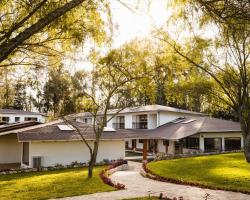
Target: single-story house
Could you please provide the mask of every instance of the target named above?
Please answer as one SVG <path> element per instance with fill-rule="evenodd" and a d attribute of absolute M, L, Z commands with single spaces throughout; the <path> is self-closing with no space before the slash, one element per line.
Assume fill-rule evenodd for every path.
<path fill-rule="evenodd" d="M 195 151 L 204 152 L 217 152 L 224 151 L 241 150 L 244 144 L 240 124 L 237 122 L 209 117 L 191 117 L 184 117 L 178 118 L 172 121 L 162 125 L 154 129 L 122 129 L 117 131 L 124 134 L 126 139 L 130 139 L 126 143 L 126 148 L 136 150 L 142 150 L 144 141 L 142 140 L 147 140 L 147 151 L 156 153 L 161 152 L 169 154 L 190 153 Z"/>
<path fill-rule="evenodd" d="M 88 149 L 81 139 L 80 135 L 72 128 L 67 126 L 63 121 L 59 120 L 51 122 L 18 129 L 0 132 L 0 143 L 4 144 L 2 151 L 0 151 L 0 164 L 15 163 L 19 163 L 23 167 L 36 167 L 39 165 L 46 167 L 53 166 L 57 164 L 68 165 L 75 161 L 84 163 L 88 162 L 90 158 Z M 123 136 L 118 134 L 112 130 L 106 130 L 102 135 L 99 147 L 99 151 L 97 159 L 98 163 L 106 159 L 109 160 L 117 160 L 125 157 L 125 144 Z M 93 127 L 84 123 L 76 122 L 83 135 L 91 146 L 93 146 L 94 134 Z"/>

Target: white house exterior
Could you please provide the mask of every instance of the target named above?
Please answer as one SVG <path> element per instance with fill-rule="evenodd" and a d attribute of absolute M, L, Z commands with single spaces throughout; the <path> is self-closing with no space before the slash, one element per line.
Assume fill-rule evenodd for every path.
<path fill-rule="evenodd" d="M 0 127 L 0 164 L 18 164 L 23 167 L 27 167 L 31 168 L 41 166 L 46 167 L 53 166 L 57 164 L 65 165 L 69 165 L 73 162 L 84 163 L 88 163 L 90 159 L 89 151 L 86 145 L 85 145 L 76 131 L 68 126 L 60 120 L 51 122 L 2 132 Z M 125 155 L 125 145 L 124 138 L 112 131 L 105 131 L 101 139 L 99 146 L 99 151 L 97 159 L 97 163 L 106 160 L 113 160 L 124 159 Z M 79 125 L 79 129 L 83 130 L 87 141 L 91 147 L 93 146 L 94 134 L 92 126 L 81 123 Z M 88 126 L 87 132 L 84 129 Z"/>
<path fill-rule="evenodd" d="M 128 108 L 113 117 L 116 110 L 110 110 L 108 118 L 112 118 L 108 123 L 103 133 L 101 138 L 97 162 L 105 160 L 125 159 L 125 150 L 134 151 L 145 151 L 152 154 L 160 152 L 168 154 L 177 154 L 199 152 L 216 152 L 236 150 L 242 149 L 244 143 L 239 123 L 227 120 L 212 118 L 205 114 L 156 105 Z M 89 151 L 79 135 L 75 130 L 65 125 L 65 123 L 59 120 L 43 124 L 35 121 L 31 121 L 9 124 L 0 126 L 0 164 L 13 163 L 18 163 L 24 167 L 37 167 L 38 165 L 46 167 L 58 164 L 68 165 L 75 161 L 85 163 L 90 160 Z M 79 128 L 84 132 L 84 137 L 91 146 L 95 138 L 92 123 L 92 116 L 88 113 L 80 113 L 75 122 Z M 99 113 L 100 119 L 103 115 Z"/>
<path fill-rule="evenodd" d="M 25 111 L 21 110 L 9 109 L 0 109 L 0 123 L 13 123 L 27 121 L 36 121 L 42 123 L 46 122 L 45 121 L 45 115 L 44 115 L 40 113 Z"/>
<path fill-rule="evenodd" d="M 143 106 L 131 108 L 126 108 L 114 117 L 113 116 L 118 110 L 110 110 L 108 116 L 111 120 L 107 123 L 107 127 L 113 127 L 122 133 L 121 129 L 128 130 L 135 135 L 133 136 L 126 137 L 126 148 L 140 151 L 143 147 L 143 139 L 148 139 L 148 150 L 153 153 L 160 152 L 171 154 L 179 153 L 190 153 L 194 151 L 200 151 L 204 152 L 211 151 L 219 151 L 236 150 L 243 148 L 243 139 L 239 123 L 226 120 L 217 119 L 208 117 L 207 114 L 195 112 L 158 105 L 151 105 L 147 106 Z M 78 115 L 78 121 L 80 121 L 91 124 L 93 121 L 90 113 L 83 113 Z M 176 138 L 169 138 L 171 128 L 179 123 L 180 126 L 178 130 L 173 129 L 172 133 L 180 133 L 180 137 Z M 167 126 L 162 132 L 161 136 L 157 138 L 157 133 L 160 128 L 166 124 L 172 124 L 171 126 Z M 185 136 L 185 128 L 188 124 L 193 130 L 190 134 Z M 151 133 L 154 132 L 152 136 L 148 137 L 147 133 Z M 234 145 L 234 148 L 230 149 L 230 145 Z M 183 146 L 183 140 L 187 145 Z M 181 152 L 178 150 L 182 145 Z M 194 145 L 196 147 L 188 147 Z M 139 130 L 146 130 L 142 132 Z M 196 128 L 200 126 L 200 129 Z M 205 130 L 201 130 L 202 127 Z M 181 135 L 183 131 L 183 137 Z"/>

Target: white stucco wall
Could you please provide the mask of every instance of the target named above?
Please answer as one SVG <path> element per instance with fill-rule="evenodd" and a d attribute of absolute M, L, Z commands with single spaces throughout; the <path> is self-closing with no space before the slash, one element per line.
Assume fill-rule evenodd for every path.
<path fill-rule="evenodd" d="M 45 117 L 41 115 L 28 115 L 12 114 L 0 114 L 0 117 L 9 117 L 9 123 L 14 123 L 15 121 L 15 117 L 20 117 L 20 120 L 21 122 L 25 120 L 24 119 L 27 117 L 32 118 L 37 118 L 37 121 L 43 123 L 45 122 Z"/>
<path fill-rule="evenodd" d="M 137 144 L 136 142 L 136 148 L 139 149 L 143 149 L 143 143 L 141 143 L 140 144 L 139 139 L 136 140 Z"/>
<path fill-rule="evenodd" d="M 16 134 L 8 134 L 10 135 L 6 135 L 0 136 L 0 164 L 16 163 L 20 163 L 21 161 L 21 143 L 18 143 Z"/>
<path fill-rule="evenodd" d="M 204 138 L 222 138 L 222 151 L 226 150 L 225 149 L 225 144 L 224 140 L 225 138 L 236 137 L 240 137 L 241 139 L 241 148 L 243 148 L 244 144 L 242 133 L 237 133 L 231 132 L 233 133 L 228 132 L 230 133 L 201 133 L 200 136 L 200 150 L 203 151 L 204 151 L 205 147 L 204 149 Z"/>
<path fill-rule="evenodd" d="M 115 123 L 115 117 L 111 119 L 109 118 L 113 117 L 108 115 L 107 117 L 108 118 L 106 119 L 111 121 L 108 121 L 107 126 L 107 127 L 111 127 L 112 129 L 113 125 L 114 121 Z"/>
<path fill-rule="evenodd" d="M 34 166 L 32 162 L 32 157 L 37 156 L 42 156 L 42 166 L 52 166 L 56 164 L 61 164 L 66 165 L 70 164 L 75 161 L 84 163 L 88 162 L 90 158 L 88 149 L 84 143 L 80 141 L 64 141 L 60 142 L 30 142 L 30 167 Z M 125 142 L 121 140 L 115 140 L 111 141 L 101 141 L 100 144 L 98 153 L 97 162 L 103 161 L 105 159 L 114 160 L 126 157 L 125 156 Z M 93 145 L 93 142 L 89 144 Z"/>
<path fill-rule="evenodd" d="M 156 113 L 154 114 L 148 114 L 148 129 L 152 129 L 157 128 L 157 114 Z"/>
<path fill-rule="evenodd" d="M 164 144 L 163 146 L 163 140 L 158 140 L 158 152 L 165 153 L 166 153 L 166 148 Z"/>
<path fill-rule="evenodd" d="M 168 154 L 175 154 L 175 141 L 169 141 Z"/>

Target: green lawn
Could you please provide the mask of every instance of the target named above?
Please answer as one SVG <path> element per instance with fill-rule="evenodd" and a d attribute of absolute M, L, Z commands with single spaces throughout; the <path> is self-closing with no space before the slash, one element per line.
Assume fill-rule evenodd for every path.
<path fill-rule="evenodd" d="M 217 187 L 221 189 L 234 190 L 245 192 L 250 192 L 250 165 L 245 160 L 243 153 L 233 153 L 229 154 L 223 154 L 217 155 L 196 157 L 190 158 L 185 158 L 170 160 L 152 162 L 148 164 L 148 168 L 157 174 L 163 177 L 186 181 L 201 184 L 205 186 L 213 187 Z"/>
<path fill-rule="evenodd" d="M 35 200 L 39 200 L 71 196 L 81 195 L 99 192 L 110 191 L 115 189 L 103 183 L 99 176 L 100 171 L 104 167 L 96 167 L 94 170 L 94 176 L 91 180 L 87 178 L 87 168 L 68 169 L 52 171 L 44 172 L 36 172 L 20 174 L 4 175 L 0 175 L 0 200 L 26 200 L 30 199 Z"/>

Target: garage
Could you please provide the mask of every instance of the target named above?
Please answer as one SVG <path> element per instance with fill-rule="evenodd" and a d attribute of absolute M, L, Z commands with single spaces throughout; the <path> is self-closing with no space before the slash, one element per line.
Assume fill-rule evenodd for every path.
<path fill-rule="evenodd" d="M 241 138 L 239 137 L 232 137 L 228 138 L 225 138 L 225 151 L 241 150 Z"/>

